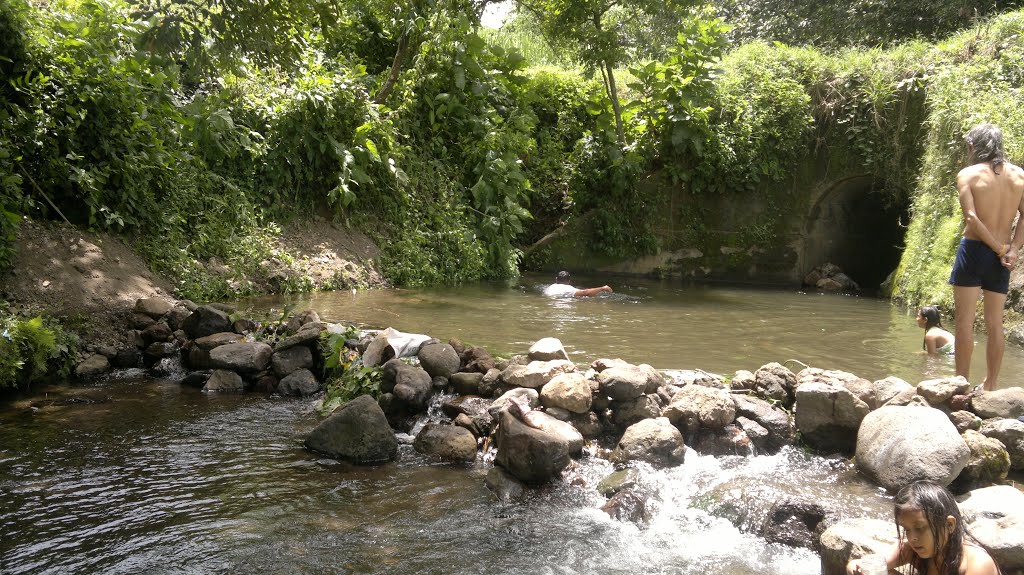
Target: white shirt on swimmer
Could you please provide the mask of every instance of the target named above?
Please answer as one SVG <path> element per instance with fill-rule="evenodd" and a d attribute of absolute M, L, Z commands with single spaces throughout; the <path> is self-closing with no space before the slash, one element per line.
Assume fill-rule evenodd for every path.
<path fill-rule="evenodd" d="M 543 292 L 544 296 L 555 297 L 574 296 L 577 288 L 571 285 L 567 284 L 554 283 L 546 287 Z"/>

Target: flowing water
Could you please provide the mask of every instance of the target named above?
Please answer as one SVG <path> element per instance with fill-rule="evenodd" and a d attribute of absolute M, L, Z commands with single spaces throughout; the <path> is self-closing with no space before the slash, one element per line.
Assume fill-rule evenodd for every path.
<path fill-rule="evenodd" d="M 849 515 L 889 518 L 888 497 L 861 479 L 848 461 L 811 456 L 793 448 L 772 456 L 714 458 L 689 452 L 682 467 L 644 472 L 642 482 L 652 498 L 653 517 L 646 527 L 615 521 L 599 510 L 604 501 L 595 487 L 613 468 L 592 452 L 566 473 L 566 480 L 513 504 L 498 503 L 484 487 L 489 455 L 469 467 L 432 464 L 402 444 L 399 461 L 379 467 L 356 467 L 321 458 L 301 447 L 305 435 L 319 420 L 311 400 L 245 395 L 208 395 L 170 381 L 126 373 L 105 381 L 77 387 L 52 386 L 0 406 L 0 574 L 113 573 L 372 573 L 376 574 L 515 573 L 813 574 L 820 570 L 814 552 L 769 543 L 749 533 L 760 520 L 756 513 L 735 524 L 704 511 L 708 503 L 744 492 L 765 502 L 746 506 L 755 510 L 789 493 L 835 505 Z M 715 287 L 684 288 L 636 281 L 620 286 L 614 297 L 564 301 L 547 300 L 529 280 L 520 286 L 448 290 L 321 294 L 294 301 L 315 308 L 326 319 L 459 338 L 503 352 L 521 352 L 538 337 L 559 336 L 578 362 L 612 355 L 662 368 L 697 368 L 726 373 L 788 358 L 874 377 L 895 374 L 911 381 L 952 371 L 951 363 L 918 356 L 921 334 L 910 315 L 872 299 Z M 262 311 L 285 304 L 280 300 L 248 302 Z M 1010 352 L 1007 359 L 1020 365 L 1019 353 Z"/>

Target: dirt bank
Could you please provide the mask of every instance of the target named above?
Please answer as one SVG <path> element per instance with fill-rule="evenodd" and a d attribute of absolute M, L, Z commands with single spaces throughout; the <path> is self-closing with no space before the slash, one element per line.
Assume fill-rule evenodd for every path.
<path fill-rule="evenodd" d="M 18 230 L 17 251 L 12 271 L 0 278 L 0 296 L 12 311 L 27 314 L 44 314 L 61 318 L 81 335 L 87 348 L 101 344 L 118 346 L 127 342 L 128 320 L 135 302 L 138 298 L 158 296 L 178 297 L 170 280 L 154 273 L 139 254 L 131 247 L 130 240 L 113 234 L 89 232 L 64 223 L 24 221 Z M 317 288 L 337 277 L 343 277 L 352 284 L 367 287 L 382 287 L 387 283 L 374 264 L 380 254 L 377 246 L 364 234 L 322 221 L 304 221 L 284 226 L 277 246 L 293 258 Z M 270 278 L 255 278 L 256 285 L 274 285 Z"/>

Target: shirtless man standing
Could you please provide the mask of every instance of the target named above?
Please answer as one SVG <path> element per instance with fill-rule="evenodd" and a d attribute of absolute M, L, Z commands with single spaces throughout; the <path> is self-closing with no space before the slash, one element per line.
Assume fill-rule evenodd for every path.
<path fill-rule="evenodd" d="M 965 138 L 968 146 L 968 166 L 960 171 L 957 177 L 957 187 L 965 225 L 964 236 L 960 243 L 949 282 L 954 286 L 955 328 L 955 354 L 956 374 L 968 378 L 974 345 L 973 332 L 977 301 L 984 290 L 983 314 L 987 333 L 986 363 L 988 370 L 982 386 L 987 391 L 995 389 L 1004 351 L 1003 314 L 1008 288 L 1010 271 L 1018 260 L 1024 241 L 1024 225 L 1017 225 L 1011 240 L 1011 230 L 1018 212 L 1024 218 L 1024 169 L 1005 161 L 1000 129 L 984 122 L 972 128 Z"/>

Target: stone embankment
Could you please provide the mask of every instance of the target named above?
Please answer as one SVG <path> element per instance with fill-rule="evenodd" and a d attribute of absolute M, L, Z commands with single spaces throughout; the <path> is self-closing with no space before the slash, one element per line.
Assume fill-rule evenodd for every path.
<path fill-rule="evenodd" d="M 872 381 L 844 372 L 807 367 L 796 373 L 776 362 L 727 378 L 694 370 L 668 376 L 645 364 L 635 365 L 616 359 L 599 359 L 584 367 L 570 361 L 559 340 L 546 337 L 532 346 L 527 355 L 497 360 L 482 348 L 388 330 L 345 343 L 360 353 L 363 366 L 382 368 L 381 397 L 361 396 L 339 407 L 308 435 L 305 444 L 311 450 L 361 465 L 392 461 L 398 454 L 396 431 L 410 432 L 440 394 L 443 417 L 420 427 L 412 443 L 417 452 L 454 464 L 474 462 L 483 454 L 495 455 L 485 483 L 502 500 L 513 499 L 559 477 L 583 452 L 588 441 L 600 440 L 614 446 L 606 456 L 620 469 L 597 487 L 608 499 L 603 509 L 613 517 L 642 524 L 650 518 L 649 494 L 637 485 L 636 464 L 664 467 L 684 465 L 687 449 L 709 455 L 749 455 L 775 452 L 795 443 L 825 454 L 854 455 L 857 468 L 866 478 L 891 491 L 920 478 L 936 481 L 959 493 L 967 527 L 1008 574 L 1024 571 L 1024 493 L 1002 483 L 1011 469 L 1024 471 L 1024 390 L 1016 388 L 970 394 L 968 381 L 958 377 L 917 382 L 916 386 L 895 377 Z M 272 325 L 234 318 L 232 309 L 149 299 L 137 302 L 133 349 L 104 349 L 79 365 L 79 376 L 97 375 L 115 366 L 161 368 L 163 361 L 180 361 L 190 370 L 181 383 L 200 386 L 207 392 L 244 391 L 310 396 L 323 390 L 320 337 L 329 328 L 311 310 Z M 807 500 L 797 491 L 767 503 L 766 519 L 751 529 L 772 541 L 817 549 L 825 574 L 842 573 L 846 561 L 892 544 L 893 523 L 854 517 L 824 501 Z M 712 499 L 704 505 L 714 514 L 717 506 L 730 509 L 726 515 L 750 528 L 752 523 L 738 518 L 735 508 Z"/>

